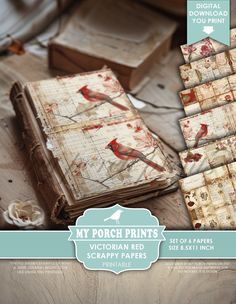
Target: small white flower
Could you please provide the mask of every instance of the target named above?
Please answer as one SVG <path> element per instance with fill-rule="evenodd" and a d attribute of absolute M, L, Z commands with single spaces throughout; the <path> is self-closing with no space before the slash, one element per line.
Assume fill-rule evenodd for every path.
<path fill-rule="evenodd" d="M 8 206 L 8 210 L 6 210 L 3 214 L 3 216 L 5 220 L 8 224 L 15 225 L 22 228 L 33 228 L 42 225 L 44 221 L 44 213 L 42 209 L 38 206 L 36 205 L 34 201 L 29 201 L 31 200 L 25 201 L 15 200 L 11 202 L 12 203 Z"/>

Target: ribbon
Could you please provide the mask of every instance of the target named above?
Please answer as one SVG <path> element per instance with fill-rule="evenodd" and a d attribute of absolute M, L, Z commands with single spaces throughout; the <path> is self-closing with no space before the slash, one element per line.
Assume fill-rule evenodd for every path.
<path fill-rule="evenodd" d="M 187 43 L 192 44 L 207 37 L 210 37 L 226 45 L 230 45 L 230 0 L 214 0 L 210 1 L 196 0 L 187 0 Z"/>

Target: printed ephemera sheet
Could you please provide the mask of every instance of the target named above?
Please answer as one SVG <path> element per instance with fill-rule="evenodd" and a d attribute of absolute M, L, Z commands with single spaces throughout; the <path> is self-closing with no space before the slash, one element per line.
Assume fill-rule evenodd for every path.
<path fill-rule="evenodd" d="M 185 172 L 188 176 L 202 172 L 211 169 L 236 161 L 236 136 L 234 135 L 213 142 L 194 149 L 190 149 L 179 153 L 180 159 Z"/>
<path fill-rule="evenodd" d="M 206 38 L 196 43 L 189 45 L 186 44 L 181 46 L 181 50 L 185 61 L 187 63 L 201 59 L 229 49 L 229 47 L 217 41 L 210 38 Z M 230 45 L 230 49 L 236 47 L 236 29 L 231 29 L 230 34 L 231 41 Z"/>
<path fill-rule="evenodd" d="M 205 58 L 180 66 L 180 74 L 184 84 L 185 88 L 190 88 L 200 84 L 215 80 L 220 78 L 234 74 L 236 71 L 236 49 L 233 49 Z"/>
<path fill-rule="evenodd" d="M 211 170 L 180 180 L 180 186 L 182 190 L 186 204 L 188 209 L 195 229 L 236 229 L 236 194 L 235 190 L 236 188 L 236 163 L 234 163 Z"/>
<path fill-rule="evenodd" d="M 193 88 L 184 90 L 179 93 L 180 99 L 183 105 L 186 115 L 191 115 L 214 108 L 218 107 L 222 105 L 227 104 L 235 100 L 236 100 L 236 75 L 232 75 L 227 77 L 200 85 Z"/>
<path fill-rule="evenodd" d="M 184 136 L 187 147 L 190 148 L 194 147 L 195 148 L 205 143 L 228 136 L 233 135 L 236 131 L 236 102 L 232 102 L 232 103 L 210 110 L 188 117 L 184 118 L 180 120 L 180 126 Z"/>

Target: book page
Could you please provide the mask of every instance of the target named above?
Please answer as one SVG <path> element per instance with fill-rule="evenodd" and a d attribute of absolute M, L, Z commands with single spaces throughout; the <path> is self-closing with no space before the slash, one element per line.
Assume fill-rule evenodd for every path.
<path fill-rule="evenodd" d="M 236 60 L 236 48 L 217 54 L 180 66 L 180 74 L 184 84 L 185 88 L 189 88 L 211 81 L 224 77 L 234 74 L 236 72 L 236 68 L 235 64 Z"/>
<path fill-rule="evenodd" d="M 195 229 L 235 229 L 236 225 L 236 199 L 235 184 L 234 180 L 236 163 L 234 163 L 211 170 L 180 180 L 180 186 Z"/>
<path fill-rule="evenodd" d="M 230 34 L 231 42 L 230 46 L 227 46 L 218 42 L 217 41 L 210 38 L 206 38 L 196 43 L 189 45 L 183 45 L 182 44 L 181 49 L 185 62 L 187 63 L 204 58 L 229 49 L 232 48 L 236 47 L 236 29 L 231 29 Z"/>
<path fill-rule="evenodd" d="M 236 75 L 232 75 L 227 77 L 200 85 L 193 88 L 184 90 L 179 93 L 180 99 L 183 105 L 186 115 L 191 115 L 214 108 L 218 107 L 222 105 L 227 104 L 235 100 L 236 100 Z"/>
<path fill-rule="evenodd" d="M 64 30 L 59 36 L 55 38 L 55 42 L 60 45 L 79 51 L 83 54 L 87 54 L 93 57 L 107 60 L 131 67 L 136 68 L 158 47 L 162 45 L 164 41 L 172 35 L 176 27 L 176 23 L 162 15 L 149 9 L 142 5 L 133 1 L 123 1 L 101 0 L 94 1 L 90 0 L 82 3 L 72 16 Z"/>
<path fill-rule="evenodd" d="M 188 175 L 192 175 L 230 163 L 234 162 L 236 158 L 236 136 L 233 135 L 228 137 L 206 144 L 200 147 L 187 150 L 179 153 L 180 159 L 185 172 Z"/>
<path fill-rule="evenodd" d="M 78 200 L 124 188 L 132 187 L 160 180 L 161 185 L 166 180 L 166 185 L 170 182 L 169 178 L 173 175 L 168 157 L 163 151 L 163 147 L 159 139 L 150 132 L 130 102 L 127 96 L 114 75 L 109 69 L 96 72 L 82 74 L 71 77 L 67 77 L 30 83 L 26 84 L 28 95 L 30 94 L 32 106 L 46 137 L 47 145 L 59 165 L 74 196 Z"/>
<path fill-rule="evenodd" d="M 236 132 L 236 102 L 232 102 L 232 103 L 210 110 L 188 117 L 184 118 L 179 121 L 180 125 L 187 147 L 190 148 L 194 147 L 195 148 L 211 141 L 219 139 L 227 136 L 232 135 Z"/>

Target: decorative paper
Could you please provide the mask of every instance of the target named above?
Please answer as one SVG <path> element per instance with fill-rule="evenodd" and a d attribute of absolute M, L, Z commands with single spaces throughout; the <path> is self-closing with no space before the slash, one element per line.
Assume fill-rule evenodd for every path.
<path fill-rule="evenodd" d="M 195 229 L 236 229 L 236 163 L 234 163 L 211 170 L 180 180 L 180 186 Z"/>
<path fill-rule="evenodd" d="M 180 66 L 180 72 L 185 88 L 189 88 L 204 83 L 218 79 L 227 76 L 234 74 L 236 71 L 236 49 L 231 49 L 233 50 L 226 51 L 206 58 L 195 61 L 191 63 Z"/>
<path fill-rule="evenodd" d="M 236 102 L 232 102 L 232 103 L 210 110 L 191 116 L 184 118 L 180 120 L 180 126 L 184 136 L 187 147 L 190 148 L 194 147 L 195 148 L 205 143 L 231 135 L 233 135 L 236 131 Z"/>
<path fill-rule="evenodd" d="M 228 46 L 210 38 L 206 38 L 196 43 L 188 45 L 186 44 L 181 46 L 181 49 L 185 62 L 188 63 L 213 55 L 217 53 L 225 51 L 232 48 L 236 47 L 236 29 L 231 29 L 230 34 L 231 41 L 231 45 L 229 46 Z"/>
<path fill-rule="evenodd" d="M 236 134 L 228 137 L 206 144 L 198 148 L 192 149 L 187 150 L 179 153 L 180 159 L 185 172 L 188 176 L 202 172 L 211 169 L 236 161 Z"/>
<path fill-rule="evenodd" d="M 160 183 L 167 183 L 171 170 L 167 158 L 163 153 L 163 148 L 159 140 L 149 131 L 136 111 L 131 104 L 123 89 L 112 72 L 108 68 L 107 70 L 36 82 L 26 84 L 26 88 L 34 102 L 34 107 L 47 139 L 47 147 L 58 161 L 60 168 L 75 199 L 83 199 L 117 190 L 135 186 L 148 184 L 152 181 L 160 181 Z"/>
<path fill-rule="evenodd" d="M 184 90 L 179 93 L 180 98 L 184 108 L 186 115 L 192 115 L 210 109 L 229 103 L 236 100 L 236 75 L 232 75 L 227 77 L 200 85 L 193 88 Z"/>

